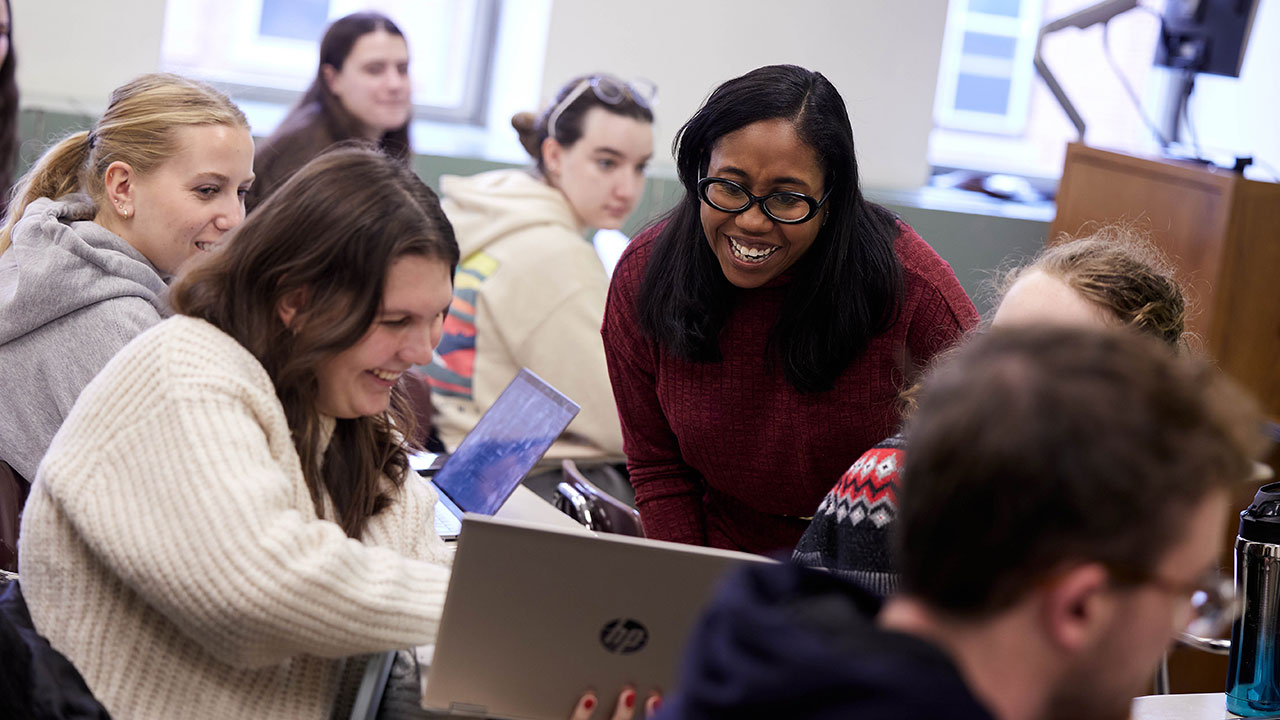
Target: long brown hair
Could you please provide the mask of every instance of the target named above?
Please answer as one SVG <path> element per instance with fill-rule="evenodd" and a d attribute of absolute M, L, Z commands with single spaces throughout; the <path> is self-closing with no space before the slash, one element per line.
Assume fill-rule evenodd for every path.
<path fill-rule="evenodd" d="M 281 123 L 280 127 L 292 127 L 291 119 L 296 115 L 307 112 L 314 105 L 318 105 L 330 136 L 338 141 L 362 137 L 361 124 L 343 105 L 340 99 L 332 93 L 324 77 L 324 68 L 327 64 L 340 72 L 359 37 L 379 30 L 404 39 L 404 34 L 392 20 L 381 13 L 365 11 L 351 14 L 335 20 L 327 29 L 320 43 L 318 65 L 315 78 L 298 103 Z M 410 150 L 408 121 L 404 126 L 386 132 L 379 140 L 379 146 L 391 156 L 407 162 Z"/>
<path fill-rule="evenodd" d="M 323 517 L 326 492 L 334 504 L 338 523 L 350 537 L 360 537 L 369 519 L 390 502 L 380 488 L 384 477 L 399 486 L 408 467 L 405 449 L 407 402 L 403 394 L 393 393 L 391 410 L 381 415 L 337 420 L 331 440 L 322 455 L 323 423 L 315 402 L 319 385 L 317 371 L 322 363 L 357 343 L 370 327 L 380 307 L 387 268 L 404 255 L 424 256 L 455 267 L 460 257 L 454 234 L 435 194 L 404 165 L 365 144 L 346 143 L 313 159 L 258 207 L 237 230 L 224 251 L 213 255 L 176 282 L 170 295 L 175 312 L 204 319 L 235 338 L 260 361 L 271 378 L 284 409 L 317 514 Z M 292 322 L 286 327 L 278 310 L 284 297 L 306 298 Z"/>
<path fill-rule="evenodd" d="M 170 73 L 154 73 L 141 76 L 113 91 L 107 108 L 91 130 L 73 133 L 48 150 L 25 175 L 14 190 L 12 205 L 0 234 L 0 254 L 9 247 L 13 228 L 31 202 L 42 197 L 55 199 L 73 192 L 86 192 L 99 207 L 105 200 L 104 176 L 108 166 L 117 161 L 128 163 L 136 173 L 145 175 L 175 154 L 177 147 L 177 130 L 190 126 L 223 125 L 248 129 L 248 123 L 241 111 L 227 96 L 204 83 Z"/>

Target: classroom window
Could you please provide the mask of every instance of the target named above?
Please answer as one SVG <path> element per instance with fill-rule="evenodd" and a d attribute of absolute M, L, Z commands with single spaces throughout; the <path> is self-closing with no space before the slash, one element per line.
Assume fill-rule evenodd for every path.
<path fill-rule="evenodd" d="M 389 16 L 405 34 L 410 50 L 415 118 L 422 120 L 475 124 L 484 122 L 498 14 L 497 0 L 249 0 L 167 0 L 161 64 L 165 69 L 214 82 L 238 99 L 292 104 L 316 76 L 319 40 L 331 20 L 361 10 L 376 10 Z"/>

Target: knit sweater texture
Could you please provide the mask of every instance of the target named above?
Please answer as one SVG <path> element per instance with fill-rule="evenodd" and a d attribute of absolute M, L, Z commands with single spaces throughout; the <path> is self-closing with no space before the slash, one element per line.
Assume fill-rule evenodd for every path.
<path fill-rule="evenodd" d="M 449 577 L 447 549 L 433 531 L 434 490 L 413 473 L 399 489 L 386 482 L 393 504 L 371 519 L 361 539 L 348 538 L 335 522 L 331 501 L 318 513 L 308 492 L 284 412 L 264 367 L 231 337 L 202 320 L 178 316 L 141 335 L 120 352 L 88 386 L 55 439 L 35 481 L 22 523 L 20 566 L 24 591 L 37 629 L 80 670 L 92 691 L 116 718 L 327 718 L 332 709 L 346 657 L 433 642 Z"/>
<path fill-rule="evenodd" d="M 904 291 L 896 324 L 870 342 L 826 392 L 800 393 L 787 382 L 778 359 L 766 349 L 790 282 L 782 278 L 757 289 L 735 289 L 734 308 L 719 336 L 722 361 L 695 362 L 669 354 L 641 331 L 636 316 L 636 299 L 653 246 L 653 230 L 634 240 L 615 269 L 603 330 L 613 388 L 621 417 L 629 471 L 647 537 L 761 553 L 793 549 L 831 484 L 870 446 L 893 432 L 899 419 L 897 396 L 926 362 L 977 322 L 977 312 L 948 265 L 910 228 L 902 223 L 894 248 L 902 266 Z"/>
<path fill-rule="evenodd" d="M 893 568 L 890 533 L 898 512 L 901 470 L 905 462 L 905 439 L 900 435 L 895 435 L 876 444 L 855 461 L 824 498 L 792 555 L 793 562 L 802 566 L 825 569 L 883 597 L 888 597 L 896 591 L 898 578 Z"/>
<path fill-rule="evenodd" d="M 0 457 L 31 481 L 47 447 L 82 390 L 116 352 L 137 335 L 169 315 L 166 279 L 144 256 L 123 239 L 92 221 L 97 209 L 87 195 L 75 194 L 54 201 L 43 197 L 32 202 L 12 231 L 12 247 L 0 256 L 0 390 Z"/>
<path fill-rule="evenodd" d="M 527 367 L 580 405 L 581 411 L 547 453 L 546 459 L 622 460 L 622 435 L 610 385 L 600 333 L 609 281 L 603 266 L 563 193 L 521 169 L 493 171 L 470 177 L 444 176 L 441 181 L 444 209 L 454 227 L 463 259 L 455 276 L 455 295 L 436 356 L 426 371 L 432 387 L 438 433 L 448 448 L 456 447 L 522 367 Z"/>

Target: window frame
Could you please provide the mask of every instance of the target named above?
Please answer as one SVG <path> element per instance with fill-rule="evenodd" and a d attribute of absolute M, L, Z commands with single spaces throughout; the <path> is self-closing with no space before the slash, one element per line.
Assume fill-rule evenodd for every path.
<path fill-rule="evenodd" d="M 501 0 L 471 0 L 474 12 L 472 30 L 467 49 L 461 97 L 456 105 L 441 105 L 415 102 L 412 107 L 411 122 L 421 121 L 463 125 L 482 126 L 487 123 L 498 33 L 501 20 Z M 296 90 L 229 80 L 200 68 L 173 62 L 163 56 L 162 48 L 161 68 L 165 70 L 176 72 L 206 81 L 239 101 L 292 107 L 299 101 L 306 89 Z M 250 38 L 238 41 L 250 48 L 257 42 L 265 46 L 294 42 L 311 44 L 318 58 L 319 37 L 312 41 L 297 41 L 257 35 L 256 30 Z M 250 15 L 239 22 L 251 21 L 255 28 L 261 19 L 262 1 L 249 0 L 234 5 L 237 11 Z M 166 0 L 170 3 L 182 0 Z"/>

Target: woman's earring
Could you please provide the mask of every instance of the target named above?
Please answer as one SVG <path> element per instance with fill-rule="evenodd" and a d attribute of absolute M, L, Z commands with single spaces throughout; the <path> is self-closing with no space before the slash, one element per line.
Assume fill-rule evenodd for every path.
<path fill-rule="evenodd" d="M 131 212 L 129 208 L 126 208 L 122 202 L 116 204 L 122 216 L 125 220 L 129 219 Z"/>

